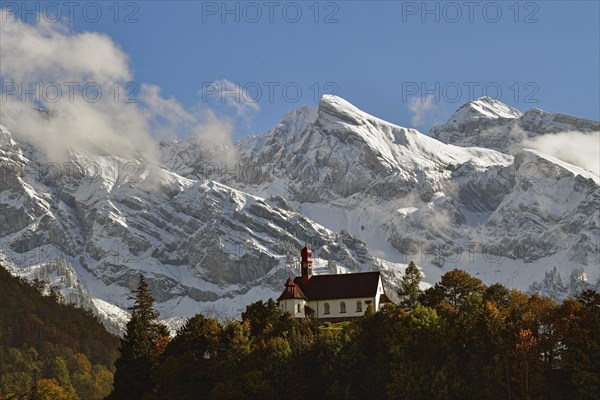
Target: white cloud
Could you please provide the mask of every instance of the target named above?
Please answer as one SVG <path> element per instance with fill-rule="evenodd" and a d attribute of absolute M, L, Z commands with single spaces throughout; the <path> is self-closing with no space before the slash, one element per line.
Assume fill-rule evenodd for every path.
<path fill-rule="evenodd" d="M 45 22 L 43 18 L 36 24 L 27 24 L 0 9 L 2 23 L 0 29 L 0 57 L 2 65 L 0 78 L 3 82 L 0 114 L 1 122 L 19 139 L 32 143 L 53 160 L 63 160 L 69 149 L 94 153 L 99 150 L 125 157 L 142 157 L 154 163 L 157 159 L 157 139 L 168 139 L 196 135 L 212 143 L 223 145 L 230 144 L 235 125 L 228 119 L 221 117 L 202 104 L 190 110 L 173 98 L 163 98 L 157 85 L 129 83 L 133 78 L 128 62 L 128 57 L 110 37 L 94 32 L 74 33 L 64 24 Z M 36 87 L 40 88 L 37 95 L 25 95 L 23 89 Z M 81 90 L 86 84 L 91 86 L 86 96 Z M 54 100 L 56 86 L 63 94 Z M 40 107 L 47 109 L 49 113 L 41 113 L 35 108 Z"/>
<path fill-rule="evenodd" d="M 256 100 L 251 97 L 249 89 L 239 83 L 223 79 L 203 85 L 201 92 L 202 98 L 204 103 L 209 103 L 213 105 L 223 104 L 233 110 L 236 117 L 241 118 L 244 122 L 248 123 L 253 115 L 258 112 L 260 108 Z"/>
<path fill-rule="evenodd" d="M 583 133 L 581 132 L 571 132 L 567 131 L 554 134 L 548 134 L 539 136 L 526 140 L 522 143 L 522 147 L 531 148 L 569 163 L 586 169 L 595 173 L 600 174 L 600 132 Z"/>
<path fill-rule="evenodd" d="M 2 9 L 0 13 L 3 22 L 1 30 L 2 38 L 0 52 L 2 60 L 2 75 L 8 76 L 17 81 L 23 81 L 33 77 L 46 80 L 59 76 L 66 81 L 71 80 L 76 81 L 82 78 L 97 82 L 110 82 L 130 80 L 131 76 L 128 66 L 128 57 L 108 36 L 97 33 L 88 32 L 75 35 L 70 33 L 64 24 L 46 22 L 44 18 L 34 25 L 24 23 Z"/>
<path fill-rule="evenodd" d="M 428 127 L 443 122 L 443 115 L 445 114 L 440 104 L 435 102 L 435 96 L 431 95 L 428 95 L 424 97 L 420 96 L 412 97 L 409 101 L 408 108 L 412 115 L 411 122 L 415 127 Z"/>

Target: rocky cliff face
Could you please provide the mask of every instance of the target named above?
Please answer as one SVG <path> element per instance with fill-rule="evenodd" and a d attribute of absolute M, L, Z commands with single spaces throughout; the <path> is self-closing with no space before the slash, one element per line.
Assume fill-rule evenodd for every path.
<path fill-rule="evenodd" d="M 72 283 L 56 282 L 64 288 L 65 299 L 95 309 L 89 299 L 100 299 L 123 308 L 128 304 L 127 297 L 141 272 L 146 275 L 163 317 L 178 320 L 201 311 L 236 317 L 245 304 L 258 299 L 275 295 L 281 284 L 295 266 L 294 261 L 305 242 L 318 246 L 321 258 L 344 265 L 352 271 L 376 268 L 376 260 L 363 245 L 349 234 L 338 235 L 296 211 L 282 197 L 259 198 L 207 179 L 188 179 L 166 169 L 135 160 L 120 159 L 111 155 L 88 155 L 74 154 L 65 162 L 45 162 L 43 156 L 25 144 L 16 143 L 6 128 L 2 128 L 2 149 L 0 153 L 3 178 L 0 182 L 2 227 L 0 232 L 3 260 L 16 273 L 30 277 L 48 277 L 48 266 L 58 261 L 82 282 L 79 292 L 68 291 Z"/>
<path fill-rule="evenodd" d="M 441 143 L 414 130 L 395 126 L 365 113 L 337 96 L 324 96 L 317 109 L 303 108 L 290 112 L 274 129 L 259 137 L 246 138 L 238 143 L 237 169 L 249 171 L 247 175 L 228 173 L 228 185 L 263 196 L 280 195 L 289 199 L 292 206 L 334 230 L 347 230 L 363 240 L 374 253 L 383 256 L 392 271 L 402 272 L 397 266 L 411 259 L 419 261 L 431 283 L 450 267 L 462 267 L 490 281 L 498 280 L 526 290 L 533 279 L 541 279 L 546 268 L 558 263 L 567 273 L 577 265 L 586 265 L 594 271 L 598 249 L 598 215 L 593 205 L 598 201 L 598 175 L 547 155 L 519 147 L 523 137 L 512 134 L 522 125 L 540 135 L 571 130 L 592 131 L 597 122 L 531 110 L 524 113 L 488 98 L 483 98 L 461 107 L 441 132 L 452 133 L 445 139 L 455 141 L 460 147 Z M 470 141 L 482 147 L 464 147 Z M 504 150 L 498 152 L 483 147 Z"/>
<path fill-rule="evenodd" d="M 536 136 L 566 129 L 594 130 L 598 122 L 533 110 L 523 113 L 487 98 L 464 105 L 445 126 L 433 128 L 431 138 L 413 129 L 396 126 L 365 113 L 337 96 L 324 96 L 317 109 L 302 107 L 287 114 L 275 128 L 259 137 L 244 138 L 232 148 L 212 146 L 196 138 L 160 144 L 160 165 L 139 159 L 123 159 L 111 154 L 71 154 L 64 162 L 48 162 L 40 152 L 0 127 L 0 240 L 2 260 L 15 273 L 30 277 L 45 276 L 63 288 L 64 295 L 119 325 L 126 319 L 127 296 L 141 272 L 147 276 L 163 319 L 175 326 L 184 318 L 199 312 L 234 317 L 250 302 L 278 295 L 286 276 L 298 273 L 296 264 L 300 249 L 307 242 L 313 246 L 317 271 L 328 272 L 333 264 L 341 271 L 383 270 L 391 293 L 408 262 L 414 260 L 425 272 L 425 282 L 434 283 L 444 272 L 459 266 L 489 282 L 497 281 L 525 290 L 554 268 L 565 277 L 578 267 L 593 285 L 598 278 L 600 180 L 596 174 L 547 155 L 514 147 L 523 138 L 514 135 L 516 127 Z M 60 259 L 61 273 L 53 267 Z"/>

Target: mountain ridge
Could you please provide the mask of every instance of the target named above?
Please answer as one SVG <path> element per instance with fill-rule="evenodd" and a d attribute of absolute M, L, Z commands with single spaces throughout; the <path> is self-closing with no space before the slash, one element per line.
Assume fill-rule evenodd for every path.
<path fill-rule="evenodd" d="M 120 325 L 127 316 L 117 311 L 129 305 L 126 297 L 140 271 L 146 274 L 162 317 L 173 328 L 198 311 L 223 317 L 238 315 L 248 302 L 277 295 L 287 275 L 297 274 L 295 258 L 306 241 L 315 247 L 317 272 L 383 270 L 391 294 L 411 259 L 423 269 L 426 285 L 434 283 L 445 272 L 458 266 L 489 282 L 496 281 L 526 290 L 555 266 L 564 277 L 580 266 L 592 281 L 596 278 L 600 216 L 593 206 L 600 200 L 600 191 L 596 175 L 546 155 L 522 149 L 509 154 L 486 148 L 447 144 L 413 129 L 397 126 L 366 113 L 337 96 L 324 96 L 317 108 L 301 107 L 291 111 L 271 130 L 262 135 L 244 138 L 232 146 L 212 145 L 197 138 L 160 143 L 159 165 L 112 156 L 75 154 L 61 166 L 62 171 L 44 167 L 32 174 L 26 172 L 44 159 L 11 135 L 7 128 L 0 127 L 1 157 L 4 180 L 0 180 L 1 256 L 15 274 L 31 277 L 48 274 L 48 262 L 62 258 L 78 279 L 80 298 L 91 298 L 98 314 Z M 495 109 L 497 114 L 471 119 L 494 121 L 495 128 L 507 130 L 526 115 L 489 99 L 479 99 L 485 106 L 476 111 L 484 116 Z M 40 256 L 42 251 L 53 255 L 49 261 Z"/>
<path fill-rule="evenodd" d="M 532 108 L 523 113 L 496 100 L 485 97 L 462 105 L 445 124 L 432 127 L 429 132 L 430 136 L 445 143 L 468 147 L 472 146 L 489 148 L 505 153 L 512 154 L 522 149 L 521 143 L 526 140 L 549 134 L 555 134 L 561 132 L 576 132 L 591 133 L 600 131 L 600 122 L 584 118 L 557 113 L 549 113 L 537 108 Z M 483 112 L 487 109 L 493 112 Z"/>

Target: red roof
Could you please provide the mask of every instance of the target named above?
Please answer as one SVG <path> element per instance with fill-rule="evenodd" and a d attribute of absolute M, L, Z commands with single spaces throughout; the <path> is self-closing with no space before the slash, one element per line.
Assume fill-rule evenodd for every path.
<path fill-rule="evenodd" d="M 311 300 L 319 300 L 349 298 L 374 297 L 377 293 L 377 289 L 380 278 L 380 271 L 371 272 L 333 275 L 314 275 L 308 280 L 303 282 L 301 277 L 296 277 L 293 282 L 301 291 L 304 296 Z"/>
<path fill-rule="evenodd" d="M 288 278 L 285 285 L 286 287 L 282 295 L 276 300 L 279 301 L 285 299 L 303 299 L 308 301 L 307 297 L 304 294 L 300 287 L 295 284 L 294 283 L 291 278 Z"/>

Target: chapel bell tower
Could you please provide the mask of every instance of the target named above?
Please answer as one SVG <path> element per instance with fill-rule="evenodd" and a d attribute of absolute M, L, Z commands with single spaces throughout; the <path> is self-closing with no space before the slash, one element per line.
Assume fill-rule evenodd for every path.
<path fill-rule="evenodd" d="M 312 264 L 313 266 L 312 257 L 312 250 L 306 246 L 301 250 L 301 271 L 302 281 L 305 282 L 309 280 L 312 276 Z"/>

